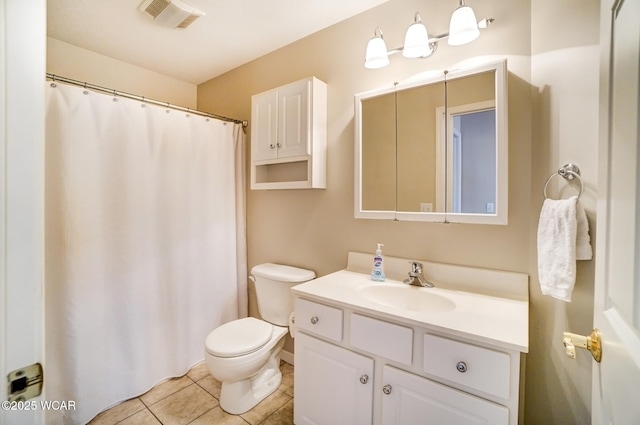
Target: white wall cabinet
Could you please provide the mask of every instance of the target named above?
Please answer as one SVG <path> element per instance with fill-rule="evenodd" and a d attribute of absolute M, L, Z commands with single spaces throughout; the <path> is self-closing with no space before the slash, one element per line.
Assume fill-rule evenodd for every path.
<path fill-rule="evenodd" d="M 520 380 L 520 352 L 490 347 L 422 327 L 395 322 L 386 318 L 370 317 L 371 313 L 295 297 L 296 324 L 299 330 L 295 339 L 295 392 L 294 421 L 296 425 L 317 424 L 373 424 L 377 425 L 430 424 L 465 425 L 489 424 L 494 425 L 514 425 L 518 423 L 518 413 Z"/>
<path fill-rule="evenodd" d="M 315 77 L 311 77 L 252 96 L 251 147 L 251 189 L 285 189 L 326 188 L 326 144 L 327 122 L 327 85 Z"/>

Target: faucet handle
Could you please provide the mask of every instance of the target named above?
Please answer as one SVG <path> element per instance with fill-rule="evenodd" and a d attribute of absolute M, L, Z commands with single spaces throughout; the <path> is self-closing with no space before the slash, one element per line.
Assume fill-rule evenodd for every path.
<path fill-rule="evenodd" d="M 422 270 L 423 264 L 419 262 L 415 261 L 411 261 L 409 262 L 411 265 L 411 272 L 416 273 L 422 273 Z"/>

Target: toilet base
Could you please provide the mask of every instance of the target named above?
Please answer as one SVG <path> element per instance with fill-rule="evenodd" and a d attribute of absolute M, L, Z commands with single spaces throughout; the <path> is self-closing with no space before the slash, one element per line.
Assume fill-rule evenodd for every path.
<path fill-rule="evenodd" d="M 282 379 L 282 374 L 280 370 L 280 349 L 276 349 L 267 362 L 256 375 L 244 380 L 233 382 L 222 382 L 220 398 L 220 407 L 228 413 L 238 415 L 246 412 L 251 409 L 275 391 L 280 386 Z M 280 343 L 284 346 L 284 340 Z"/>

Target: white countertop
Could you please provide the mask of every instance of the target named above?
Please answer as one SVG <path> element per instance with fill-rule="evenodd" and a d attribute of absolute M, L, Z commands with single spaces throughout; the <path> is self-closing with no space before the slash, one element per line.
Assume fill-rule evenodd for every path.
<path fill-rule="evenodd" d="M 419 326 L 511 350 L 528 353 L 529 306 L 528 299 L 490 295 L 475 292 L 447 289 L 441 287 L 429 288 L 413 287 L 396 280 L 387 279 L 384 283 L 372 282 L 368 274 L 346 270 L 342 270 L 291 288 L 294 295 L 304 298 L 355 310 L 377 317 L 413 326 Z M 364 296 L 362 290 L 367 287 L 381 285 L 402 285 L 410 290 L 425 291 L 448 299 L 455 303 L 455 308 L 450 311 L 433 311 L 428 309 L 417 311 L 389 306 L 371 300 Z"/>

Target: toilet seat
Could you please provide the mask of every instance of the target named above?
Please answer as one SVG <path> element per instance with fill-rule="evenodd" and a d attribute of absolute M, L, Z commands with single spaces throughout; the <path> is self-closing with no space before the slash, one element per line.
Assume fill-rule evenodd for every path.
<path fill-rule="evenodd" d="M 268 343 L 272 337 L 273 325 L 264 321 L 252 317 L 248 317 L 229 322 L 217 328 L 208 335 L 205 341 L 206 350 L 210 354 L 214 356 L 227 358 L 240 356 L 252 353 L 258 350 Z"/>

